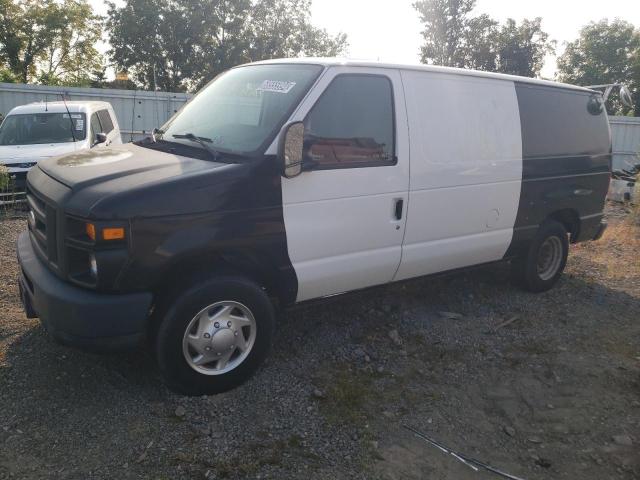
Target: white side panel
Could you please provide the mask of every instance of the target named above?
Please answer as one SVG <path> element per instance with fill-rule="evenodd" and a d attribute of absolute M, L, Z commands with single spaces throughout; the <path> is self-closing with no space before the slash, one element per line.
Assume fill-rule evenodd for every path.
<path fill-rule="evenodd" d="M 384 283 L 391 281 L 399 265 L 405 224 L 409 177 L 409 143 L 403 94 L 399 71 L 389 69 L 334 67 L 329 69 L 293 116 L 291 121 L 303 120 L 322 92 L 336 75 L 347 73 L 386 75 L 393 83 L 396 123 L 396 151 L 398 163 L 392 166 L 356 168 L 305 172 L 293 179 L 282 179 L 283 209 L 289 255 L 298 279 L 297 301 L 305 300 Z M 394 219 L 394 201 L 399 198 L 404 200 L 404 212 L 400 221 Z"/>
<path fill-rule="evenodd" d="M 513 82 L 453 75 L 405 71 L 402 76 L 406 92 L 410 130 L 411 172 L 408 214 L 402 261 L 395 279 L 401 279 L 498 260 L 503 257 L 510 243 L 519 203 L 522 173 L 522 152 L 521 131 L 517 98 Z"/>

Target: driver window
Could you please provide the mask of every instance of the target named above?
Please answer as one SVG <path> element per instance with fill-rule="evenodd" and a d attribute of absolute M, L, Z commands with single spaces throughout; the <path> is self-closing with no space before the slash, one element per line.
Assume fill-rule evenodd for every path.
<path fill-rule="evenodd" d="M 103 132 L 102 129 L 97 113 L 93 113 L 91 116 L 90 121 L 91 143 L 92 147 L 96 140 L 96 135 Z"/>
<path fill-rule="evenodd" d="M 394 115 L 392 85 L 386 76 L 357 74 L 338 75 L 323 93 L 308 115 L 305 121 L 305 159 L 313 164 L 315 169 L 326 169 L 383 166 L 395 164 L 394 125 Z"/>

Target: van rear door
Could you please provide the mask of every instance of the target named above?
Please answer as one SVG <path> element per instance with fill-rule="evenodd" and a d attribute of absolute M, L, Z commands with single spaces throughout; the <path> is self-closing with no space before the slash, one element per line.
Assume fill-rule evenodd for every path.
<path fill-rule="evenodd" d="M 291 179 L 282 178 L 283 208 L 289 255 L 298 279 L 297 301 L 339 293 L 391 281 L 399 265 L 405 225 L 409 176 L 408 137 L 404 99 L 399 72 L 392 69 L 352 67 L 334 67 L 328 69 L 290 120 L 305 123 L 305 166 L 301 175 Z"/>

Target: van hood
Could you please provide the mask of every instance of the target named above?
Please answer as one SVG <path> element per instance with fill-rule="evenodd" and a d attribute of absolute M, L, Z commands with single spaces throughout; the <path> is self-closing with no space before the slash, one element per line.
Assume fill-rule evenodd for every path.
<path fill-rule="evenodd" d="M 244 165 L 221 163 L 187 157 L 130 144 L 116 146 L 85 150 L 54 158 L 45 159 L 38 163 L 37 169 L 70 189 L 70 194 L 65 206 L 67 212 L 75 215 L 114 218 L 129 218 L 133 216 L 150 216 L 182 213 L 176 203 L 187 205 L 191 202 L 176 202 L 176 197 L 183 197 L 214 188 L 226 178 L 238 176 L 233 174 Z M 41 183 L 38 174 L 32 170 L 29 174 L 28 181 L 37 188 Z M 206 208 L 211 206 L 200 200 L 199 205 Z"/>
<path fill-rule="evenodd" d="M 44 160 L 37 166 L 51 177 L 75 191 L 80 190 L 89 186 L 120 179 L 121 186 L 129 188 L 152 182 L 156 182 L 163 179 L 223 166 L 225 164 L 190 158 L 141 147 L 134 144 L 128 144 L 119 146 L 92 149 Z"/>
<path fill-rule="evenodd" d="M 12 163 L 16 161 L 29 162 L 36 162 L 45 158 L 58 156 L 78 150 L 81 148 L 78 143 L 70 142 L 65 143 L 22 145 L 4 145 L 0 146 L 0 163 L 5 164 Z"/>

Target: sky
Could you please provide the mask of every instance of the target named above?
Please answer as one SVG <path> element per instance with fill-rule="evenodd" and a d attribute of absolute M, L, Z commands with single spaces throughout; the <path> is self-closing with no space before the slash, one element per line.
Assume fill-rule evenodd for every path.
<path fill-rule="evenodd" d="M 316 26 L 325 28 L 331 33 L 345 32 L 348 36 L 349 46 L 348 56 L 355 59 L 376 60 L 399 63 L 418 63 L 422 28 L 417 13 L 412 6 L 415 0 L 313 0 L 312 21 Z M 474 14 L 485 13 L 502 22 L 508 18 L 513 18 L 519 22 L 525 18 L 543 17 L 542 28 L 554 39 L 558 41 L 557 53 L 561 55 L 565 43 L 577 38 L 580 28 L 590 22 L 606 18 L 621 18 L 640 27 L 640 0 L 478 0 Z M 553 78 L 556 71 L 556 60 L 554 56 L 547 56 L 542 73 L 542 77 Z M 89 0 L 98 14 L 106 14 L 106 8 L 102 0 Z M 123 0 L 116 0 L 116 5 Z"/>

